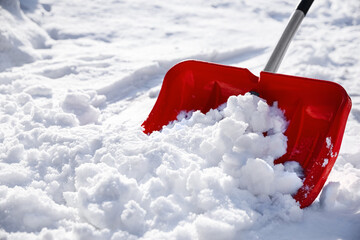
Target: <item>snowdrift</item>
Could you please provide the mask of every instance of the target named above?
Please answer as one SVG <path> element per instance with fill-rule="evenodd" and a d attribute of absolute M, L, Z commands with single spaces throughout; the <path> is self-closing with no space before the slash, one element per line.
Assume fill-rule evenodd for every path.
<path fill-rule="evenodd" d="M 104 2 L 100 0 L 82 2 L 46 0 L 17 1 L 2 0 L 0 7 L 0 239 L 290 239 L 359 239 L 360 184 L 359 143 L 360 121 L 359 76 L 360 50 L 358 42 L 360 30 L 359 2 L 355 0 L 344 0 L 341 4 L 336 0 L 317 1 L 290 49 L 282 69 L 282 73 L 325 79 L 339 83 L 346 88 L 354 102 L 339 156 L 321 196 L 309 208 L 301 209 L 291 196 L 302 184 L 300 167 L 294 163 L 273 165 L 273 160 L 285 153 L 287 140 L 283 134 L 288 122 L 276 105 L 270 106 L 260 98 L 250 95 L 231 97 L 226 104 L 205 114 L 199 112 L 183 113 L 178 120 L 164 129 L 149 136 L 143 133 L 140 126 L 153 106 L 164 74 L 171 65 L 185 58 L 197 58 L 260 71 L 277 37 L 272 32 L 281 31 L 296 1 L 268 1 L 258 0 L 249 2 L 205 1 L 175 1 L 159 3 L 141 0 Z"/>

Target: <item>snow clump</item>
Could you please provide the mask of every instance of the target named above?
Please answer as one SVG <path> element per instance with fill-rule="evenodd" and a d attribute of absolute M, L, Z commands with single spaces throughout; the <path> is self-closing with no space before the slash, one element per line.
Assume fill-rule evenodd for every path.
<path fill-rule="evenodd" d="M 295 172 L 281 164 L 274 165 L 274 160 L 286 152 L 287 137 L 283 134 L 287 124 L 282 112 L 275 106 L 268 106 L 266 102 L 258 97 L 248 94 L 244 96 L 231 96 L 226 104 L 205 114 L 198 111 L 188 114 L 180 114 L 179 120 L 148 136 L 143 134 L 139 129 L 130 134 L 128 129 L 122 126 L 118 134 L 104 140 L 102 148 L 98 149 L 92 163 L 82 164 L 75 171 L 75 191 L 63 193 L 68 206 L 77 209 L 82 220 L 99 229 L 108 229 L 126 238 L 163 239 L 235 239 L 241 231 L 249 231 L 260 226 L 265 219 L 277 218 L 287 221 L 298 221 L 302 216 L 302 211 L 291 195 L 301 187 L 302 182 Z"/>

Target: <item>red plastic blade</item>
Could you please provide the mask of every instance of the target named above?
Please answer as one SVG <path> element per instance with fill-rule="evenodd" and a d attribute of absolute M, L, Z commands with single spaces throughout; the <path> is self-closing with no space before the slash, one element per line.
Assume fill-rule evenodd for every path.
<path fill-rule="evenodd" d="M 232 95 L 244 94 L 251 91 L 255 91 L 270 104 L 277 100 L 279 108 L 283 110 L 286 117 L 290 122 L 285 134 L 288 138 L 288 144 L 287 153 L 275 162 L 282 163 L 288 161 L 298 161 L 304 170 L 304 183 L 294 197 L 299 202 L 301 207 L 309 206 L 316 198 L 320 192 L 333 166 L 338 155 L 348 115 L 351 108 L 351 101 L 345 90 L 339 85 L 332 82 L 278 74 L 262 72 L 259 78 L 246 69 L 220 65 L 211 63 L 195 61 L 187 61 L 176 65 L 166 74 L 159 96 L 148 118 L 143 124 L 144 132 L 149 134 L 154 131 L 160 130 L 163 126 L 176 119 L 177 115 L 182 111 L 200 110 L 205 113 L 212 108 L 216 108 L 223 103 Z"/>

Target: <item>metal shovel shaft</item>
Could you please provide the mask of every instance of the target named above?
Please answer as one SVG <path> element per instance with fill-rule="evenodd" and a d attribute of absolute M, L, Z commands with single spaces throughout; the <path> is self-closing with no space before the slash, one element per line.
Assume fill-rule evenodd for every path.
<path fill-rule="evenodd" d="M 300 25 L 305 16 L 303 12 L 299 10 L 296 10 L 292 16 L 280 39 L 277 44 L 264 69 L 265 70 L 263 71 L 276 73 L 280 65 L 289 45 L 292 39 Z"/>
<path fill-rule="evenodd" d="M 290 43 L 298 29 L 301 23 L 314 0 L 302 0 L 299 4 L 297 8 L 291 17 L 281 37 L 276 46 L 265 67 L 263 71 L 276 73 L 280 65 Z"/>

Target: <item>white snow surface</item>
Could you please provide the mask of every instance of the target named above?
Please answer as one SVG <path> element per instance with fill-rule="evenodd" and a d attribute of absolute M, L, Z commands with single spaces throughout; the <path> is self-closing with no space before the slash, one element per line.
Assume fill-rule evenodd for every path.
<path fill-rule="evenodd" d="M 322 79 L 340 83 L 354 101 L 337 161 L 319 198 L 309 208 L 301 209 L 291 196 L 302 184 L 295 163 L 273 165 L 273 161 L 286 152 L 286 138 L 283 134 L 287 123 L 277 105 L 270 106 L 263 100 L 250 94 L 230 97 L 227 104 L 206 114 L 196 112 L 180 115 L 178 121 L 148 136 L 143 133 L 141 127 L 156 100 L 164 75 L 173 64 L 186 59 L 195 59 L 248 68 L 256 75 L 261 71 L 298 1 L 286 0 L 221 1 L 217 0 L 127 1 L 116 0 L 110 1 L 0 0 L 0 239 L 275 239 L 360 239 L 360 2 L 356 0 L 331 0 L 315 1 L 292 43 L 279 71 L 285 74 Z"/>

